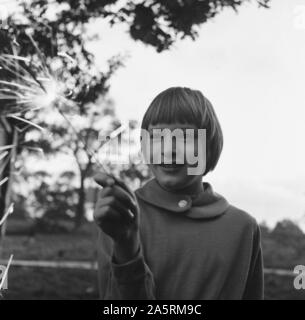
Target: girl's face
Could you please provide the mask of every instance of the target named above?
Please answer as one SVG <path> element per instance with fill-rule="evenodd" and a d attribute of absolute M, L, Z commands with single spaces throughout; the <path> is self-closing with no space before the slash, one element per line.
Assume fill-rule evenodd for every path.
<path fill-rule="evenodd" d="M 192 144 L 192 149 L 198 156 L 198 161 L 203 161 L 199 156 L 203 153 L 198 150 L 199 143 L 205 143 L 202 141 L 198 141 L 198 129 L 195 125 L 187 124 L 164 124 L 150 125 L 148 129 L 150 140 L 150 167 L 158 183 L 166 190 L 192 194 L 202 191 L 202 177 L 204 172 L 194 175 L 190 175 L 190 168 L 198 167 L 198 163 L 190 163 L 189 159 L 186 155 L 186 150 L 190 150 L 186 146 Z M 161 138 L 161 132 L 167 132 L 171 132 L 174 139 L 168 140 L 166 144 Z M 159 154 L 159 158 L 157 155 L 153 160 L 153 154 Z"/>

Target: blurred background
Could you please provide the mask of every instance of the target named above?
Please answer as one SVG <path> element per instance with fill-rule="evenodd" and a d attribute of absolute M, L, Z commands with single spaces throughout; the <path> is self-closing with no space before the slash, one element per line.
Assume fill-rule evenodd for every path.
<path fill-rule="evenodd" d="M 172 86 L 185 86 L 201 90 L 214 106 L 224 131 L 224 149 L 216 170 L 203 178 L 233 204 L 247 211 L 257 219 L 261 227 L 265 269 L 265 299 L 305 299 L 305 291 L 294 289 L 295 266 L 305 264 L 305 192 L 304 107 L 305 59 L 305 3 L 300 0 L 257 1 L 141 0 L 135 1 L 99 0 L 42 0 L 12 1 L 0 0 L 0 162 L 0 217 L 1 221 L 0 264 L 6 266 L 12 253 L 13 257 L 8 274 L 8 289 L 1 291 L 4 299 L 98 299 L 97 285 L 95 240 L 96 230 L 92 222 L 92 214 L 97 195 L 97 189 L 91 178 L 101 167 L 100 163 L 120 177 L 135 189 L 150 179 L 150 173 L 136 156 L 126 161 L 113 161 L 111 148 L 104 152 L 106 139 L 113 131 L 121 141 L 129 141 L 133 156 L 139 152 L 139 126 L 143 115 L 152 99 L 161 91 Z M 63 103 L 54 98 L 59 90 L 66 99 Z M 37 84 L 47 87 L 38 98 Z M 126 149 L 119 155 L 126 160 Z M 49 80 L 46 86 L 41 74 Z"/>

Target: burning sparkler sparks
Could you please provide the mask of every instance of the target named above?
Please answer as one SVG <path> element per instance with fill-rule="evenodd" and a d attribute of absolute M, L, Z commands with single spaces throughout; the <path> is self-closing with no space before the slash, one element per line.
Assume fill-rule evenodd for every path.
<path fill-rule="evenodd" d="M 44 56 L 31 36 L 28 36 L 37 54 L 35 58 L 22 57 L 16 54 L 2 54 L 0 57 L 0 114 L 24 122 L 37 128 L 43 130 L 40 126 L 22 117 L 27 111 L 34 111 L 44 109 L 56 109 L 63 117 L 82 143 L 85 150 L 95 161 L 99 168 L 114 179 L 116 184 L 129 192 L 128 188 L 119 180 L 100 162 L 95 153 L 89 150 L 82 137 L 65 114 L 65 110 L 75 103 L 71 100 L 71 91 L 61 77 L 53 72 L 47 64 Z M 64 59 L 68 59 L 70 62 L 75 63 L 72 57 L 63 52 L 57 55 Z M 113 138 L 124 130 L 124 125 L 112 134 L 110 138 Z"/>
<path fill-rule="evenodd" d="M 29 59 L 14 55 L 4 54 L 0 56 L 0 101 L 2 102 L 1 110 L 1 114 L 9 116 L 11 115 L 23 113 L 29 110 L 33 110 L 56 107 L 60 102 L 63 106 L 72 103 L 66 97 L 66 85 L 57 77 L 53 75 L 46 67 L 34 63 Z M 11 79 L 13 80 L 2 80 L 1 78 Z"/>

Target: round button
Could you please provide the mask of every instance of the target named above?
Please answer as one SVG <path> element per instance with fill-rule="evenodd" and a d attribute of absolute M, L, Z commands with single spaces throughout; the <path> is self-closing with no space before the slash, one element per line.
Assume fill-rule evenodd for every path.
<path fill-rule="evenodd" d="M 187 201 L 185 200 L 181 200 L 178 202 L 178 206 L 181 208 L 183 208 L 187 206 Z"/>

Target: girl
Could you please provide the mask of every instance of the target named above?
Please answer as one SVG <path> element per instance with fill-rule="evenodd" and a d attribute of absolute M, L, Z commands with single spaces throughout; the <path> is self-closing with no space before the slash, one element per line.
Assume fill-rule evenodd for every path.
<path fill-rule="evenodd" d="M 198 162 L 204 163 L 205 170 L 194 175 L 189 174 L 189 169 L 195 165 L 185 161 L 179 164 L 175 159 L 178 150 L 172 148 L 173 163 L 168 164 L 165 160 L 168 150 L 161 150 L 160 162 L 149 164 L 154 177 L 134 193 L 127 188 L 122 188 L 122 184 L 117 184 L 113 178 L 99 173 L 94 180 L 103 187 L 100 193 L 94 215 L 99 231 L 98 247 L 99 285 L 101 299 L 263 299 L 263 267 L 260 240 L 260 231 L 256 220 L 247 213 L 233 206 L 222 196 L 216 193 L 208 182 L 202 182 L 202 177 L 215 168 L 221 153 L 223 144 L 222 130 L 212 105 L 199 91 L 180 87 L 174 87 L 161 92 L 152 102 L 145 114 L 142 123 L 142 129 L 150 133 L 156 130 L 178 130 L 185 132 L 191 129 L 196 132 L 200 129 L 206 129 L 205 152 L 198 153 Z"/>

